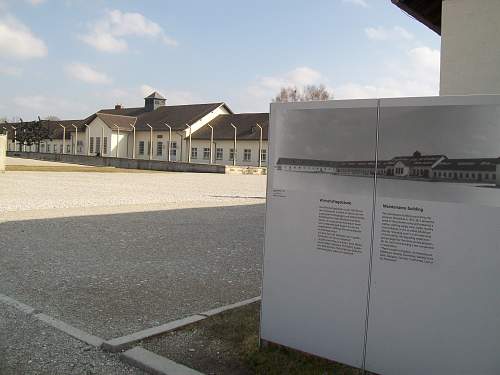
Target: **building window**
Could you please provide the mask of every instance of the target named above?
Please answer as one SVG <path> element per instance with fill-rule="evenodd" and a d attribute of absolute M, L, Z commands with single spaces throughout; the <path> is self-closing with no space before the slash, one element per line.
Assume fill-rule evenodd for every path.
<path fill-rule="evenodd" d="M 495 180 L 496 178 L 496 174 L 492 174 L 492 179 Z"/>
<path fill-rule="evenodd" d="M 50 152 L 50 144 L 47 144 L 47 150 L 45 151 Z"/>
<path fill-rule="evenodd" d="M 198 149 L 196 147 L 192 147 L 191 150 L 191 158 L 193 159 L 197 159 L 198 155 Z"/>
<path fill-rule="evenodd" d="M 157 135 L 157 139 L 162 139 L 163 137 L 163 135 Z"/>
<path fill-rule="evenodd" d="M 103 140 L 103 154 L 107 154 L 108 152 L 108 137 L 104 137 Z M 118 140 L 117 141 L 118 143 Z"/>
<path fill-rule="evenodd" d="M 231 148 L 229 152 L 229 160 L 233 161 L 235 157 L 235 152 L 233 148 Z"/>
<path fill-rule="evenodd" d="M 487 172 L 484 176 L 485 179 L 488 180 L 489 180 L 489 175 Z"/>
<path fill-rule="evenodd" d="M 101 152 L 101 139 L 100 137 L 96 137 L 96 153 L 100 154 Z"/>
<path fill-rule="evenodd" d="M 63 152 L 63 145 L 61 144 L 60 143 L 59 152 L 60 153 L 62 154 Z"/>
<path fill-rule="evenodd" d="M 203 159 L 208 160 L 210 159 L 210 148 L 204 148 L 203 151 Z"/>
<path fill-rule="evenodd" d="M 262 149 L 261 152 L 261 160 L 262 162 L 266 162 L 267 160 L 267 151 L 266 149 Z"/>
<path fill-rule="evenodd" d="M 216 148 L 216 160 L 222 160 L 223 158 L 223 148 Z"/>
<path fill-rule="evenodd" d="M 162 156 L 163 154 L 163 142 L 159 141 L 161 142 L 157 142 L 157 148 L 156 153 L 157 151 L 157 156 Z"/>
<path fill-rule="evenodd" d="M 90 137 L 90 144 L 89 148 L 91 154 L 92 153 L 94 152 L 94 137 Z"/>
<path fill-rule="evenodd" d="M 249 162 L 247 161 L 251 161 L 251 149 L 244 149 L 244 161 Z"/>
<path fill-rule="evenodd" d="M 145 143 L 144 141 L 140 141 L 139 144 L 139 155 L 144 155 L 145 147 Z"/>
<path fill-rule="evenodd" d="M 177 145 L 178 144 L 174 141 L 171 142 L 170 154 L 172 159 L 175 159 L 176 157 Z"/>
<path fill-rule="evenodd" d="M 66 153 L 71 153 L 71 145 L 66 145 Z"/>

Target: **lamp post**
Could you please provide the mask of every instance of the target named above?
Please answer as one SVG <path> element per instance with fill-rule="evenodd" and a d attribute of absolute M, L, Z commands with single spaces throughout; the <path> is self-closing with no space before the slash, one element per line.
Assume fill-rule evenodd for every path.
<path fill-rule="evenodd" d="M 136 130 L 135 125 L 129 124 L 133 129 L 133 140 L 132 155 L 132 159 L 135 159 L 136 140 Z"/>
<path fill-rule="evenodd" d="M 237 165 L 236 164 L 236 156 L 237 152 L 236 148 L 237 140 L 237 127 L 231 123 L 230 125 L 234 128 L 234 139 L 233 156 L 233 166 Z"/>
<path fill-rule="evenodd" d="M 214 132 L 213 126 L 212 126 L 209 124 L 207 124 L 208 128 L 209 126 L 211 130 L 210 145 L 210 157 L 209 164 L 212 164 L 213 162 L 213 130 Z"/>
<path fill-rule="evenodd" d="M 17 138 L 17 128 L 13 126 L 10 127 L 13 129 L 14 129 L 14 151 L 18 151 L 16 150 Z"/>
<path fill-rule="evenodd" d="M 256 125 L 260 130 L 259 145 L 259 161 L 258 166 L 260 167 L 262 166 L 262 162 L 261 158 L 262 154 L 262 146 L 263 130 L 262 126 L 260 126 L 257 122 Z"/>
<path fill-rule="evenodd" d="M 90 154 L 90 129 L 88 124 L 84 124 L 85 128 L 86 126 L 87 138 L 87 156 L 91 155 Z"/>
<path fill-rule="evenodd" d="M 75 129 L 75 139 L 73 153 L 75 156 L 76 154 L 78 143 L 78 127 L 73 124 L 71 124 Z"/>
<path fill-rule="evenodd" d="M 171 126 L 166 123 L 164 124 L 169 130 L 168 150 L 167 148 L 168 155 L 168 160 L 170 163 L 171 159 L 171 144 L 172 138 L 171 140 L 172 134 L 172 130 Z"/>
<path fill-rule="evenodd" d="M 66 127 L 61 124 L 59 124 L 63 129 L 63 141 L 62 146 L 63 144 L 62 153 L 63 154 L 65 154 L 65 141 L 66 131 Z"/>
<path fill-rule="evenodd" d="M 150 129 L 150 139 L 149 156 L 149 160 L 152 160 L 153 148 L 153 128 L 150 124 L 146 124 Z"/>
<path fill-rule="evenodd" d="M 99 149 L 100 157 L 103 157 L 103 155 L 104 147 L 103 149 L 104 143 L 104 126 L 101 126 L 101 140 Z"/>
<path fill-rule="evenodd" d="M 116 124 L 112 124 L 117 128 L 117 139 L 116 154 L 116 158 L 120 157 L 119 156 L 119 150 L 120 134 L 120 130 L 119 126 L 116 125 Z"/>

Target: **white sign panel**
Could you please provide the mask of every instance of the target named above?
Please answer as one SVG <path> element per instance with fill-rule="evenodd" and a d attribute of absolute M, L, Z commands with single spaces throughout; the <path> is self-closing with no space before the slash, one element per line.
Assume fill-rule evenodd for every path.
<path fill-rule="evenodd" d="M 262 339 L 381 374 L 496 374 L 500 372 L 500 295 L 497 286 L 500 280 L 500 199 L 497 171 L 500 153 L 500 98 L 490 96 L 399 99 L 273 104 L 271 110 L 271 138 L 266 227 L 261 335 Z"/>

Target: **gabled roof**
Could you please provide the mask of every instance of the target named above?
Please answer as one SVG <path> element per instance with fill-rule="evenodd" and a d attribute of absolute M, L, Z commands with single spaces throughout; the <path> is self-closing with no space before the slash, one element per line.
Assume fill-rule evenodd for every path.
<path fill-rule="evenodd" d="M 260 129 L 255 125 L 258 124 L 263 127 L 263 140 L 268 140 L 269 118 L 269 113 L 242 113 L 240 114 L 234 114 L 220 115 L 210 122 L 210 124 L 214 129 L 214 139 L 223 140 L 230 140 L 234 139 L 234 128 L 230 125 L 233 124 L 237 129 L 237 140 L 259 140 L 260 136 Z M 211 130 L 208 126 L 204 126 L 197 131 L 193 133 L 192 138 L 202 140 L 209 140 L 211 136 Z"/>
<path fill-rule="evenodd" d="M 429 28 L 439 34 L 441 34 L 442 3 L 442 0 L 392 0 L 392 3 Z"/>
<path fill-rule="evenodd" d="M 496 168 L 497 164 L 500 164 L 500 158 L 472 158 L 470 159 L 448 159 L 443 161 L 436 166 L 433 170 L 444 170 L 473 171 L 477 171 L 496 172 Z"/>
<path fill-rule="evenodd" d="M 150 98 L 159 99 L 165 100 L 165 99 L 162 95 L 155 91 L 156 92 L 154 92 L 145 98 L 146 99 Z"/>
<path fill-rule="evenodd" d="M 128 119 L 135 118 L 136 130 L 140 131 L 145 130 L 150 130 L 147 124 L 151 125 L 154 130 L 166 130 L 165 123 L 171 126 L 173 130 L 185 130 L 187 125 L 191 125 L 221 106 L 224 106 L 228 112 L 232 111 L 222 102 L 217 103 L 162 106 L 153 111 L 147 111 L 143 108 L 130 108 L 108 109 L 101 110 L 96 114 L 101 114 L 119 116 L 126 116 Z"/>
<path fill-rule="evenodd" d="M 137 118 L 129 116 L 117 115 L 101 113 L 96 113 L 96 117 L 103 121 L 111 130 L 116 130 L 117 125 L 121 131 L 132 131 L 133 129 L 131 125 L 135 125 Z"/>

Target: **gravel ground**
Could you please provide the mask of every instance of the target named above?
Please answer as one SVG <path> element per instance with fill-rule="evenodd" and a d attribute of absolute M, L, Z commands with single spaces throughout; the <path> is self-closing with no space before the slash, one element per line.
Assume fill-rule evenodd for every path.
<path fill-rule="evenodd" d="M 96 349 L 70 337 L 37 320 L 6 305 L 0 305 L 0 374 L 5 375 L 33 374 L 46 375 L 70 374 L 75 375 L 106 374 L 113 375 L 125 374 L 142 375 L 144 372 L 120 362 L 119 358 L 115 355 L 104 353 Z"/>
<path fill-rule="evenodd" d="M 80 207 L 82 208 L 111 206 L 161 204 L 174 203 L 181 209 L 184 202 L 202 202 L 215 204 L 237 204 L 264 203 L 266 176 L 181 173 L 93 173 L 7 172 L 0 175 L 0 212 Z"/>
<path fill-rule="evenodd" d="M 92 334 L 108 339 L 124 335 L 209 309 L 260 295 L 264 216 L 265 176 L 249 176 L 171 173 L 125 174 L 8 172 L 0 176 L 0 257 L 3 261 L 0 276 L 0 292 L 35 307 L 43 312 Z"/>

